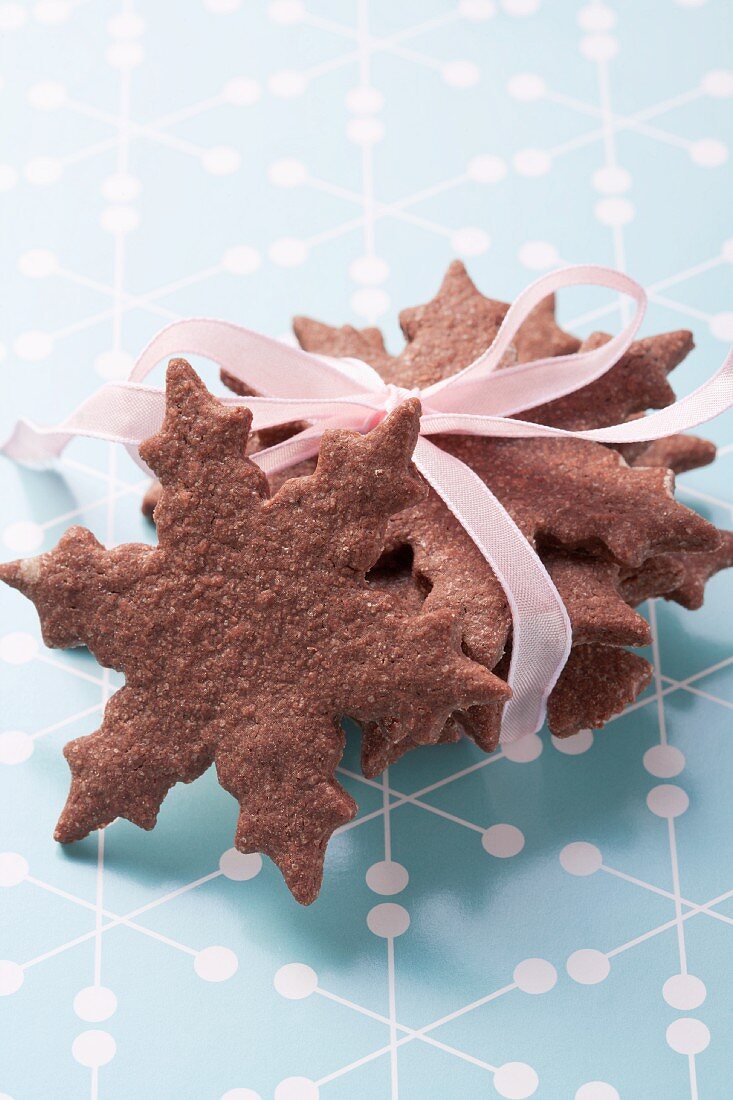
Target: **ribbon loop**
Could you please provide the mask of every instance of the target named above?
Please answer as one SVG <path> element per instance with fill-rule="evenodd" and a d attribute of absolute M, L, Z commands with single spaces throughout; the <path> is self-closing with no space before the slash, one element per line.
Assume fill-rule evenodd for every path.
<path fill-rule="evenodd" d="M 424 393 L 433 408 L 443 412 L 462 411 L 468 408 L 478 414 L 508 416 L 566 395 L 596 380 L 613 366 L 629 348 L 639 329 L 646 310 L 646 294 L 640 285 L 624 273 L 592 265 L 583 265 L 566 268 L 542 277 L 525 289 L 509 308 L 491 346 L 471 364 L 458 373 L 427 388 Z M 562 287 L 595 285 L 615 290 L 633 298 L 636 304 L 635 314 L 622 331 L 601 347 L 568 355 L 541 359 L 498 370 L 499 365 L 522 325 L 536 306 L 551 293 Z"/>

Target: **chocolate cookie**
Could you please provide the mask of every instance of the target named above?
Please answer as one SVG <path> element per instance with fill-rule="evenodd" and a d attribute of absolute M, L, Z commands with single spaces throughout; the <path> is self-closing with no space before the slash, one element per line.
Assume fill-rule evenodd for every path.
<path fill-rule="evenodd" d="M 388 516 L 425 495 L 410 460 L 418 432 L 419 402 L 406 402 L 367 436 L 340 430 L 325 434 L 314 474 L 288 481 L 270 498 L 266 477 L 244 454 L 252 415 L 246 409 L 225 407 L 211 396 L 188 364 L 178 359 L 168 367 L 165 420 L 159 433 L 141 446 L 141 454 L 164 486 L 155 514 L 159 546 L 125 545 L 106 551 L 87 529 L 71 528 L 52 552 L 0 567 L 0 577 L 36 603 L 46 643 L 56 648 L 86 644 L 102 665 L 125 672 L 126 685 L 109 700 L 99 731 L 69 743 L 64 751 L 72 773 L 71 790 L 54 835 L 64 844 L 122 817 L 151 830 L 166 792 L 177 782 L 191 782 L 215 762 L 219 781 L 241 805 L 235 843 L 241 852 L 263 851 L 278 864 L 293 895 L 304 904 L 318 894 L 326 845 L 334 830 L 354 816 L 356 805 L 334 778 L 345 740 L 337 719 L 346 714 L 363 723 L 379 721 L 394 740 L 435 741 L 454 711 L 508 696 L 506 684 L 462 653 L 460 620 L 453 610 L 414 609 L 364 580 L 381 553 Z"/>

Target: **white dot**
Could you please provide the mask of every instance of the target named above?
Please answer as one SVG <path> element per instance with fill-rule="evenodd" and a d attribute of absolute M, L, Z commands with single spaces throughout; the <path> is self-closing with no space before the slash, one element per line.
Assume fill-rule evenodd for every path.
<path fill-rule="evenodd" d="M 272 243 L 268 251 L 271 261 L 280 266 L 290 267 L 299 266 L 305 262 L 308 252 L 306 244 L 302 241 L 294 238 L 282 238 Z"/>
<path fill-rule="evenodd" d="M 728 262 L 733 263 L 733 237 L 723 243 L 722 250 L 722 257 Z"/>
<path fill-rule="evenodd" d="M 119 39 L 133 39 L 141 36 L 145 30 L 145 21 L 139 14 L 130 11 L 120 13 L 115 15 L 108 20 L 107 26 L 107 30 L 111 37 Z"/>
<path fill-rule="evenodd" d="M 667 818 L 674 818 L 684 813 L 689 805 L 689 799 L 687 793 L 679 787 L 671 784 L 661 784 L 651 789 L 647 797 L 647 805 L 651 812 L 660 817 Z"/>
<path fill-rule="evenodd" d="M 508 14 L 514 16 L 525 16 L 533 14 L 539 10 L 541 0 L 501 0 L 503 10 Z"/>
<path fill-rule="evenodd" d="M 597 169 L 593 175 L 593 186 L 600 192 L 606 194 L 616 194 L 624 192 L 630 188 L 632 181 L 631 174 L 625 169 L 618 166 L 609 165 Z"/>
<path fill-rule="evenodd" d="M 228 103 L 238 106 L 248 106 L 253 104 L 261 98 L 261 86 L 256 80 L 244 77 L 235 77 L 226 82 L 222 90 L 222 96 Z"/>
<path fill-rule="evenodd" d="M 284 1079 L 275 1087 L 274 1100 L 319 1100 L 319 1089 L 317 1084 L 310 1079 L 298 1076 Z"/>
<path fill-rule="evenodd" d="M 706 1049 L 710 1041 L 710 1031 L 702 1021 L 689 1017 L 683 1017 L 672 1022 L 666 1030 L 666 1040 L 671 1049 L 678 1053 L 688 1055 L 697 1055 Z"/>
<path fill-rule="evenodd" d="M 12 995 L 22 986 L 24 979 L 24 972 L 21 966 L 14 962 L 5 960 L 0 960 L 0 996 Z"/>
<path fill-rule="evenodd" d="M 500 157 L 488 154 L 474 156 L 468 163 L 467 172 L 469 178 L 477 182 L 486 183 L 498 182 L 507 175 L 507 163 Z"/>
<path fill-rule="evenodd" d="M 620 1100 L 620 1096 L 617 1090 L 610 1084 L 600 1081 L 590 1081 L 580 1086 L 575 1095 L 574 1100 Z"/>
<path fill-rule="evenodd" d="M 34 747 L 34 741 L 28 734 L 22 731 L 6 731 L 0 734 L 0 764 L 7 765 L 16 765 L 22 763 L 32 755 Z"/>
<path fill-rule="evenodd" d="M 216 13 L 227 14 L 237 11 L 242 6 L 242 0 L 203 0 L 205 8 Z"/>
<path fill-rule="evenodd" d="M 389 274 L 389 266 L 384 260 L 372 255 L 365 255 L 353 260 L 349 266 L 349 275 L 353 281 L 362 285 L 371 286 L 377 285 L 385 281 Z"/>
<path fill-rule="evenodd" d="M 577 18 L 578 23 L 583 30 L 590 32 L 611 30 L 616 25 L 616 16 L 613 10 L 604 3 L 592 2 L 580 9 Z"/>
<path fill-rule="evenodd" d="M 31 106 L 40 110 L 55 110 L 60 108 L 66 103 L 67 95 L 65 87 L 60 83 L 52 81 L 45 81 L 33 85 L 28 92 L 28 100 Z"/>
<path fill-rule="evenodd" d="M 38 22 L 49 25 L 57 25 L 68 20 L 71 13 L 71 8 L 67 0 L 44 0 L 36 5 L 33 12 L 34 17 Z"/>
<path fill-rule="evenodd" d="M 102 183 L 102 195 L 112 204 L 126 204 L 132 202 L 139 196 L 141 189 L 141 181 L 130 173 L 121 172 L 109 175 Z"/>
<path fill-rule="evenodd" d="M 583 730 L 576 734 L 562 739 L 552 736 L 551 740 L 555 749 L 565 755 L 579 755 L 585 753 L 592 747 L 594 740 L 592 731 L 588 730 Z"/>
<path fill-rule="evenodd" d="M 349 90 L 346 96 L 346 105 L 348 110 L 354 114 L 361 115 L 378 113 L 384 105 L 384 96 L 375 88 L 368 85 L 360 85 Z"/>
<path fill-rule="evenodd" d="M 604 953 L 594 949 L 580 949 L 569 956 L 566 965 L 567 972 L 572 979 L 581 984 L 587 985 L 599 983 L 606 979 L 610 971 L 610 961 Z"/>
<path fill-rule="evenodd" d="M 541 958 L 529 958 L 519 963 L 515 968 L 513 975 L 513 979 L 517 986 L 524 992 L 535 995 L 546 993 L 554 987 L 557 981 L 557 972 L 554 966 L 546 960 Z"/>
<path fill-rule="evenodd" d="M 268 16 L 275 22 L 285 25 L 295 24 L 301 21 L 306 15 L 304 4 L 299 0 L 274 0 L 268 7 Z"/>
<path fill-rule="evenodd" d="M 4 852 L 0 854 L 0 887 L 13 887 L 24 881 L 27 876 L 29 871 L 29 867 L 28 863 L 24 857 L 16 853 L 10 852 Z"/>
<path fill-rule="evenodd" d="M 713 335 L 722 340 L 727 341 L 733 340 L 733 312 L 723 312 L 713 316 L 710 321 L 710 328 Z"/>
<path fill-rule="evenodd" d="M 548 242 L 540 241 L 530 241 L 521 246 L 519 253 L 520 263 L 532 270 L 545 270 L 557 265 L 559 261 L 559 255 L 555 246 Z"/>
<path fill-rule="evenodd" d="M 107 232 L 124 235 L 136 229 L 140 220 L 139 213 L 134 207 L 125 205 L 115 205 L 105 208 L 100 217 L 100 224 Z"/>
<path fill-rule="evenodd" d="M 30 553 L 36 550 L 42 544 L 44 536 L 43 528 L 34 522 L 26 521 L 21 521 L 8 525 L 3 532 L 3 542 L 10 549 L 19 553 Z"/>
<path fill-rule="evenodd" d="M 635 209 L 633 205 L 628 199 L 617 197 L 610 197 L 599 200 L 595 207 L 595 216 L 602 224 L 612 227 L 620 227 L 632 221 L 635 215 Z"/>
<path fill-rule="evenodd" d="M 139 42 L 132 40 L 119 40 L 110 44 L 105 53 L 106 60 L 111 67 L 123 71 L 130 70 L 141 65 L 144 58 L 144 51 L 142 46 Z"/>
<path fill-rule="evenodd" d="M 508 760 L 515 763 L 530 763 L 537 759 L 542 753 L 544 746 L 541 738 L 534 733 L 521 738 L 516 741 L 501 745 L 501 753 Z"/>
<path fill-rule="evenodd" d="M 701 139 L 690 146 L 689 152 L 694 163 L 704 167 L 718 167 L 728 160 L 728 151 L 726 145 L 721 141 L 714 139 Z"/>
<path fill-rule="evenodd" d="M 367 924 L 371 932 L 378 936 L 386 938 L 397 937 L 406 931 L 410 923 L 410 915 L 404 907 L 395 903 L 382 903 L 372 908 L 367 915 Z"/>
<path fill-rule="evenodd" d="M 48 250 L 36 249 L 22 253 L 19 258 L 18 265 L 20 272 L 27 277 L 36 278 L 44 278 L 53 275 L 58 269 L 58 260 L 54 253 Z"/>
<path fill-rule="evenodd" d="M 20 4 L 12 3 L 0 4 L 0 30 L 14 30 L 22 27 L 26 19 L 26 12 Z"/>
<path fill-rule="evenodd" d="M 602 855 L 600 851 L 595 845 L 585 842 L 574 842 L 565 846 L 560 853 L 560 864 L 567 873 L 577 876 L 585 876 L 590 875 L 598 871 L 602 865 Z"/>
<path fill-rule="evenodd" d="M 372 287 L 367 287 L 356 291 L 351 295 L 350 303 L 353 310 L 360 316 L 371 320 L 384 314 L 388 311 L 390 304 L 390 298 L 384 290 Z"/>
<path fill-rule="evenodd" d="M 373 864 L 366 873 L 366 883 L 373 892 L 382 895 L 394 895 L 405 889 L 409 880 L 409 874 L 405 867 L 396 861 L 386 860 Z"/>
<path fill-rule="evenodd" d="M 26 178 L 31 184 L 41 186 L 52 184 L 60 178 L 63 167 L 61 161 L 56 158 L 42 156 L 30 160 L 26 165 L 24 170 Z"/>
<path fill-rule="evenodd" d="M 498 1067 L 494 1074 L 493 1081 L 494 1087 L 497 1093 L 506 1100 L 525 1100 L 535 1094 L 539 1084 L 539 1079 L 533 1068 L 526 1063 L 518 1062 L 508 1062 Z"/>
<path fill-rule="evenodd" d="M 698 1008 L 704 1001 L 706 997 L 706 986 L 700 978 L 690 974 L 675 974 L 664 983 L 663 990 L 663 997 L 666 1003 L 677 1010 L 686 1011 Z"/>
<path fill-rule="evenodd" d="M 369 116 L 350 118 L 346 128 L 347 138 L 356 144 L 366 146 L 374 144 L 383 139 L 385 130 L 383 122 L 378 118 Z"/>
<path fill-rule="evenodd" d="M 595 34 L 584 37 L 581 41 L 580 46 L 581 53 L 589 60 L 600 61 L 607 61 L 613 58 L 618 53 L 618 42 L 614 36 L 602 34 Z"/>
<path fill-rule="evenodd" d="M 246 1088 L 235 1088 L 229 1090 L 220 1097 L 220 1100 L 262 1100 L 261 1095 L 254 1090 Z"/>
<path fill-rule="evenodd" d="M 645 769 L 651 774 L 659 778 L 670 778 L 679 774 L 685 767 L 685 756 L 677 747 L 662 744 L 654 746 L 645 752 L 643 762 Z"/>
<path fill-rule="evenodd" d="M 296 1000 L 307 998 L 316 990 L 318 983 L 317 974 L 312 968 L 304 964 L 292 963 L 281 967 L 274 976 L 274 987 L 279 994 L 287 999 Z"/>
<path fill-rule="evenodd" d="M 100 1022 L 109 1018 L 115 1013 L 117 1006 L 117 999 L 112 990 L 102 986 L 96 985 L 83 988 L 77 993 L 74 999 L 73 1005 L 76 1015 L 87 1022 Z"/>
<path fill-rule="evenodd" d="M 97 374 L 108 380 L 118 380 L 128 378 L 134 366 L 133 356 L 126 352 L 112 349 L 101 353 L 94 361 L 94 369 Z"/>
<path fill-rule="evenodd" d="M 262 856 L 258 853 L 243 853 L 234 848 L 230 848 L 221 855 L 219 862 L 219 868 L 225 877 L 234 881 L 247 881 L 259 874 L 262 868 Z"/>
<path fill-rule="evenodd" d="M 0 164 L 0 191 L 9 191 L 16 185 L 18 178 L 17 170 L 12 166 L 5 164 Z"/>
<path fill-rule="evenodd" d="M 305 75 L 294 70 L 283 70 L 271 75 L 268 80 L 268 87 L 272 94 L 282 98 L 293 98 L 302 94 L 307 86 L 307 79 Z"/>
<path fill-rule="evenodd" d="M 0 639 L 0 658 L 10 664 L 17 665 L 29 662 L 36 656 L 38 649 L 38 643 L 34 637 L 26 633 L 9 633 Z"/>
<path fill-rule="evenodd" d="M 40 361 L 48 357 L 53 349 L 53 340 L 49 334 L 31 330 L 18 336 L 14 343 L 14 351 L 19 358 L 32 362 Z"/>
<path fill-rule="evenodd" d="M 491 239 L 488 233 L 478 227 L 463 227 L 454 231 L 451 236 L 451 244 L 456 253 L 468 257 L 480 255 L 490 247 Z"/>
<path fill-rule="evenodd" d="M 542 150 L 529 148 L 519 151 L 513 158 L 515 170 L 521 175 L 532 177 L 540 176 L 549 172 L 552 162 L 550 155 Z"/>
<path fill-rule="evenodd" d="M 222 267 L 229 273 L 237 275 L 247 275 L 252 273 L 260 266 L 261 260 L 260 253 L 249 245 L 234 246 L 226 251 L 223 256 L 221 262 Z"/>
<path fill-rule="evenodd" d="M 268 178 L 275 186 L 288 188 L 300 186 L 306 183 L 308 179 L 308 171 L 306 167 L 301 161 L 291 158 L 284 158 L 271 164 L 268 170 Z"/>
<path fill-rule="evenodd" d="M 701 82 L 701 86 L 704 92 L 712 97 L 719 98 L 727 98 L 733 95 L 733 72 L 726 70 L 714 70 L 704 75 Z"/>
<path fill-rule="evenodd" d="M 536 74 L 523 73 L 514 75 L 508 82 L 507 88 L 510 95 L 517 100 L 528 102 L 541 99 L 545 94 L 546 86 L 542 77 Z"/>
<path fill-rule="evenodd" d="M 207 150 L 201 155 L 201 162 L 204 169 L 209 173 L 215 175 L 226 175 L 237 171 L 241 162 L 241 157 L 238 151 L 232 147 L 218 146 Z"/>
<path fill-rule="evenodd" d="M 496 13 L 496 7 L 493 0 L 460 0 L 459 7 L 459 14 L 468 20 L 481 21 L 493 17 Z"/>
<path fill-rule="evenodd" d="M 441 74 L 445 83 L 452 87 L 465 88 L 473 86 L 480 81 L 480 70 L 476 64 L 467 60 L 455 60 L 443 64 L 441 68 Z"/>
<path fill-rule="evenodd" d="M 72 1054 L 76 1061 L 89 1068 L 97 1068 L 110 1062 L 116 1053 L 116 1046 L 115 1041 L 109 1033 L 101 1030 L 92 1029 L 81 1033 L 76 1037 L 72 1045 Z"/>
<path fill-rule="evenodd" d="M 482 836 L 482 845 L 489 854 L 499 858 L 510 858 L 518 854 L 523 848 L 525 844 L 525 837 L 521 830 L 512 825 L 503 823 L 494 825 L 485 830 Z"/>
<path fill-rule="evenodd" d="M 211 982 L 219 982 L 227 980 L 233 976 L 238 968 L 238 959 L 235 953 L 226 947 L 212 946 L 199 951 L 194 960 L 194 968 L 197 975 L 204 980 Z"/>

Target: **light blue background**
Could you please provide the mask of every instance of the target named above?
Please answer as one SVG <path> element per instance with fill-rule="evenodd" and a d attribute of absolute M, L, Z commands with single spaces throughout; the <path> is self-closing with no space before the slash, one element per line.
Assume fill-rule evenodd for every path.
<path fill-rule="evenodd" d="M 68 783 L 61 745 L 94 727 L 101 702 L 113 684 L 84 653 L 44 652 L 33 607 L 7 588 L 0 591 L 1 755 L 1 818 L 0 859 L 0 988 L 18 988 L 0 1001 L 0 1094 L 13 1100 L 162 1098 L 316 1100 L 432 1100 L 533 1095 L 546 1100 L 726 1100 L 733 1078 L 733 874 L 730 576 L 713 579 L 702 611 L 658 605 L 659 678 L 638 706 L 597 734 L 556 749 L 549 737 L 525 744 L 526 761 L 484 757 L 467 743 L 413 753 L 391 770 L 387 839 L 381 788 L 344 776 L 365 820 L 331 842 L 322 897 L 308 910 L 295 905 L 271 864 L 244 882 L 216 873 L 232 838 L 236 807 L 210 776 L 170 794 L 152 835 L 119 821 L 107 830 L 101 860 L 96 836 L 63 851 L 50 838 Z M 294 311 L 335 322 L 381 323 L 397 348 L 396 311 L 431 297 L 450 258 L 462 253 L 483 291 L 508 299 L 547 265 L 591 261 L 625 267 L 651 290 L 646 333 L 689 325 L 699 347 L 676 376 L 683 392 L 717 368 L 732 338 L 731 8 L 726 0 L 623 0 L 605 4 L 554 0 L 338 0 L 190 0 L 186 3 L 0 2 L 3 60 L 0 178 L 3 355 L 0 430 L 21 414 L 50 423 L 131 360 L 158 327 L 177 316 L 213 314 L 282 336 Z M 53 545 L 69 522 L 82 522 L 108 543 L 151 538 L 139 514 L 140 476 L 125 454 L 76 442 L 54 474 L 0 466 L 3 558 Z M 730 415 L 704 430 L 725 448 L 716 467 L 680 478 L 681 500 L 731 527 L 733 459 Z M 560 316 L 579 333 L 619 326 L 617 305 L 591 293 L 563 296 Z M 388 845 L 410 880 L 395 896 L 379 896 L 364 879 Z M 509 859 L 483 848 L 482 831 L 498 823 L 521 829 L 525 846 Z M 664 737 L 682 753 L 679 775 L 653 775 L 642 759 Z M 606 980 L 583 985 L 571 956 L 585 948 L 611 956 Z M 684 967 L 704 984 L 705 997 L 669 1004 L 662 986 Z M 117 1008 L 93 1018 L 74 997 L 94 984 L 113 991 Z M 648 792 L 668 782 L 678 809 L 673 825 L 647 808 Z M 604 866 L 582 877 L 571 859 L 578 841 L 599 849 Z M 235 973 L 216 983 L 200 952 L 214 945 Z M 118 916 L 156 902 L 136 919 L 73 943 Z M 527 992 L 527 971 L 548 977 L 544 994 Z M 396 932 L 390 939 L 370 931 L 386 914 Z M 345 768 L 357 770 L 358 742 L 351 735 Z M 730 893 L 708 913 L 690 909 Z M 409 1033 L 451 1016 L 420 1038 Z"/>

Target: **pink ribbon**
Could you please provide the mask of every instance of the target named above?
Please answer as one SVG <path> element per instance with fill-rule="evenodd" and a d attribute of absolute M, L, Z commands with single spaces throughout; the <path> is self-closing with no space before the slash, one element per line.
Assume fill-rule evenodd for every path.
<path fill-rule="evenodd" d="M 421 398 L 423 413 L 413 461 L 480 550 L 501 583 L 510 607 L 513 625 L 512 659 L 508 679 L 513 691 L 502 722 L 501 742 L 512 742 L 542 727 L 548 697 L 569 655 L 572 637 L 568 613 L 540 558 L 489 488 L 470 468 L 429 441 L 429 434 L 452 433 L 511 438 L 572 438 L 612 444 L 650 441 L 702 424 L 733 405 L 733 348 L 719 371 L 687 397 L 645 417 L 604 428 L 574 432 L 514 419 L 517 413 L 558 398 L 589 384 L 615 365 L 632 343 L 645 313 L 646 296 L 642 288 L 624 273 L 584 264 L 559 270 L 534 281 L 511 305 L 491 346 L 464 370 L 417 392 L 386 383 L 363 361 L 315 356 L 228 322 L 198 318 L 174 323 L 160 331 L 141 354 L 127 381 L 107 383 L 55 428 L 39 428 L 21 419 L 1 451 L 17 461 L 37 465 L 59 455 L 73 436 L 88 436 L 123 443 L 142 467 L 136 447 L 161 427 L 166 393 L 141 382 L 161 360 L 182 353 L 201 355 L 221 366 L 264 397 L 224 397 L 224 404 L 248 406 L 253 412 L 253 430 L 305 420 L 310 426 L 293 437 L 252 457 L 266 473 L 275 473 L 317 453 L 321 436 L 332 426 L 366 432 L 409 395 Z M 598 285 L 630 296 L 636 304 L 635 314 L 622 332 L 593 350 L 497 369 L 522 323 L 546 296 L 566 286 Z"/>

